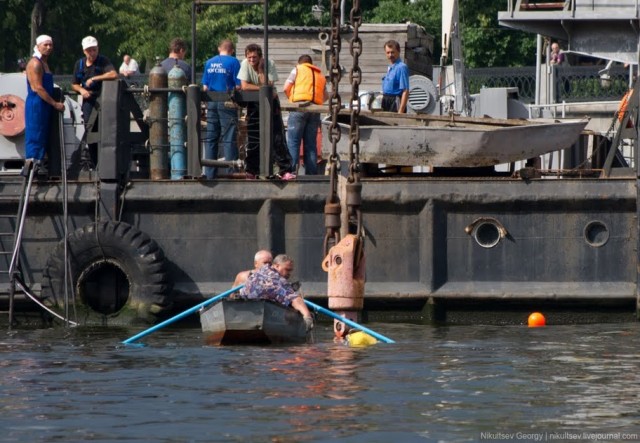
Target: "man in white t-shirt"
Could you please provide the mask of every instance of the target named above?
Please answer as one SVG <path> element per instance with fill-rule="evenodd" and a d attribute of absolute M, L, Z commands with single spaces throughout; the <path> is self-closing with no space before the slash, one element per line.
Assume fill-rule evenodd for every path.
<path fill-rule="evenodd" d="M 127 54 L 125 54 L 123 58 L 123 62 L 119 69 L 119 73 L 127 78 L 128 78 L 132 75 L 136 75 L 140 73 L 139 68 L 137 61 Z"/>
<path fill-rule="evenodd" d="M 269 85 L 278 80 L 275 64 L 270 60 L 265 64 L 261 47 L 256 44 L 249 44 L 245 49 L 245 60 L 243 60 L 237 77 L 240 81 L 242 91 L 260 90 L 261 86 L 265 84 L 265 75 L 268 75 L 268 81 Z M 279 100 L 276 93 L 273 102 L 272 114 L 274 139 L 273 144 L 273 152 L 275 161 L 279 167 L 279 171 L 275 177 L 285 180 L 291 180 L 296 178 L 293 172 L 291 157 L 286 142 L 286 138 Z M 245 161 L 245 167 L 248 179 L 257 176 L 260 169 L 260 142 L 259 119 L 259 103 L 250 101 L 247 105 L 247 143 Z"/>

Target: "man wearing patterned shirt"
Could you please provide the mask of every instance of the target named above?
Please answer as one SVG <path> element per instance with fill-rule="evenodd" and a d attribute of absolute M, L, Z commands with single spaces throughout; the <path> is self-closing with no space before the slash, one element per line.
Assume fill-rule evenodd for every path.
<path fill-rule="evenodd" d="M 240 298 L 251 299 L 264 299 L 279 303 L 285 306 L 290 306 L 300 312 L 304 319 L 308 331 L 313 328 L 313 319 L 302 297 L 294 288 L 288 279 L 293 271 L 293 259 L 286 255 L 280 254 L 274 258 L 273 264 L 266 264 L 249 276 L 246 282 L 245 287 L 240 290 Z"/>

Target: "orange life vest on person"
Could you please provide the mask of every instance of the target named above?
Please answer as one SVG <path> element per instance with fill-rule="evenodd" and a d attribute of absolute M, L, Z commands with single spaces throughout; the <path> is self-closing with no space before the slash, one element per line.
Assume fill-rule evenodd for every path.
<path fill-rule="evenodd" d="M 319 68 L 312 64 L 308 63 L 303 63 L 296 66 L 296 78 L 291 90 L 289 98 L 291 102 L 298 102 L 309 101 L 318 104 L 324 103 L 324 93 L 326 81 Z"/>

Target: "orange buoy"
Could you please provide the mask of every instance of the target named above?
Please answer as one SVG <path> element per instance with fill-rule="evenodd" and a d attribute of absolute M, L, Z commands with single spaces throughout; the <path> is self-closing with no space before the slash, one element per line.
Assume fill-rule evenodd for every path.
<path fill-rule="evenodd" d="M 534 312 L 529 315 L 528 320 L 528 326 L 531 327 L 538 327 L 545 326 L 546 324 L 546 320 L 543 314 L 542 314 L 538 312 Z"/>

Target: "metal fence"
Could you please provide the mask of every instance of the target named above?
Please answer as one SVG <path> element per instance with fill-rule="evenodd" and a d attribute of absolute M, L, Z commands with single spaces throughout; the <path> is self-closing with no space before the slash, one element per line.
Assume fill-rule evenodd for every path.
<path fill-rule="evenodd" d="M 549 73 L 549 80 L 555 84 L 555 102 L 584 102 L 618 100 L 629 90 L 629 70 L 620 66 L 614 67 L 607 71 L 603 71 L 603 66 L 554 66 Z M 484 87 L 518 87 L 520 100 L 529 104 L 535 102 L 536 77 L 536 70 L 535 66 L 525 67 L 483 68 L 466 69 L 466 73 L 470 94 L 476 94 Z M 56 76 L 54 81 L 61 86 L 64 91 L 71 91 L 72 76 Z M 148 82 L 148 76 L 144 75 L 134 76 L 130 81 L 138 86 L 142 86 Z"/>
<path fill-rule="evenodd" d="M 604 71 L 602 66 L 554 66 L 549 73 L 549 79 L 555 86 L 555 102 L 583 102 L 618 100 L 629 90 L 629 70 L 621 66 Z M 520 99 L 526 103 L 535 103 L 536 69 L 531 67 L 489 68 L 466 69 L 468 85 L 471 94 L 479 93 L 480 89 L 484 87 L 518 87 Z"/>
<path fill-rule="evenodd" d="M 553 68 L 552 77 L 554 81 L 556 94 L 556 102 L 584 102 L 614 100 L 619 100 L 628 90 L 630 86 L 629 75 L 629 71 L 622 67 L 613 68 L 608 71 L 603 71 L 601 67 L 595 66 L 562 66 Z"/>
<path fill-rule="evenodd" d="M 478 94 L 482 88 L 503 87 L 517 87 L 519 91 L 519 96 L 521 100 L 527 103 L 533 103 L 535 98 L 536 70 L 535 67 L 512 67 L 508 68 L 483 68 L 465 69 L 470 94 Z"/>

